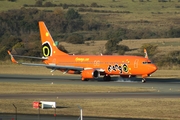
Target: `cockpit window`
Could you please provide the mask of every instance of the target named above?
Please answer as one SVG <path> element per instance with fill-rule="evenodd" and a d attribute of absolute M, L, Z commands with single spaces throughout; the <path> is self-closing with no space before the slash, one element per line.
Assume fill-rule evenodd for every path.
<path fill-rule="evenodd" d="M 143 62 L 143 64 L 151 64 L 151 62 Z"/>

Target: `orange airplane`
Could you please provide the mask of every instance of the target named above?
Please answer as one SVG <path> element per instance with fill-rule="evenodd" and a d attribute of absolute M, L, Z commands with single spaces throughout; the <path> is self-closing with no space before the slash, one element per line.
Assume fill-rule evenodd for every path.
<path fill-rule="evenodd" d="M 59 70 L 65 73 L 74 74 L 81 74 L 81 80 L 84 81 L 100 77 L 100 75 L 104 75 L 103 80 L 106 81 L 110 81 L 111 79 L 111 75 L 119 75 L 124 78 L 137 76 L 142 76 L 142 82 L 146 82 L 145 78 L 149 76 L 154 72 L 158 69 L 157 68 L 148 58 L 146 50 L 144 51 L 145 53 L 145 57 L 138 56 L 134 56 L 118 55 L 117 56 L 111 55 L 70 55 L 59 50 L 56 46 L 45 24 L 42 20 L 39 23 L 40 34 L 42 43 L 42 49 L 43 57 L 34 57 L 26 56 L 12 55 L 9 50 L 8 53 L 11 57 L 11 61 L 15 63 L 24 65 L 33 66 L 43 66 L 53 70 L 50 72 L 52 72 L 56 70 Z M 17 62 L 14 58 L 15 57 L 22 57 L 40 59 L 42 60 L 44 64 L 25 63 L 21 62 Z"/>

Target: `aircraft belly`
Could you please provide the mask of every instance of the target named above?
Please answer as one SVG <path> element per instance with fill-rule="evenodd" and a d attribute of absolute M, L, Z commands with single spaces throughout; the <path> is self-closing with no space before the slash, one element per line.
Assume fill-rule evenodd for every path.
<path fill-rule="evenodd" d="M 127 73 L 122 73 L 119 71 L 114 71 L 110 72 L 106 72 L 107 74 L 112 75 L 130 75 Z"/>

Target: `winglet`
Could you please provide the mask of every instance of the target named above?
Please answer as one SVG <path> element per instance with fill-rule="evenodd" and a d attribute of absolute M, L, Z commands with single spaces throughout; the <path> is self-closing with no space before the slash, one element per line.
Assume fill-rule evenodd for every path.
<path fill-rule="evenodd" d="M 18 63 L 14 58 L 10 51 L 7 51 L 11 58 L 11 61 L 14 63 Z"/>
<path fill-rule="evenodd" d="M 146 58 L 148 58 L 148 55 L 146 49 L 144 49 L 145 57 Z"/>

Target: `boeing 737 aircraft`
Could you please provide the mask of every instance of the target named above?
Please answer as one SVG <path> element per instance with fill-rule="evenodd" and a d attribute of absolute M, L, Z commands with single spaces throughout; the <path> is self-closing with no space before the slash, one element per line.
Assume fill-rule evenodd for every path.
<path fill-rule="evenodd" d="M 58 70 L 59 70 L 65 73 L 74 74 L 81 74 L 81 80 L 84 81 L 100 77 L 100 75 L 104 75 L 103 80 L 108 81 L 112 80 L 111 79 L 111 75 L 119 75 L 122 77 L 126 77 L 141 76 L 142 78 L 142 82 L 146 82 L 146 77 L 150 76 L 151 74 L 157 70 L 157 68 L 148 58 L 146 51 L 145 50 L 146 56 L 144 57 L 139 56 L 135 56 L 117 55 L 118 56 L 110 55 L 70 55 L 63 52 L 57 48 L 45 24 L 42 20 L 39 23 L 40 34 L 42 43 L 42 49 L 43 57 L 32 57 L 26 56 L 12 55 L 9 50 L 8 52 L 11 57 L 12 62 L 19 64 L 33 66 L 43 66 L 53 70 L 51 71 Z M 39 64 L 29 63 L 19 62 L 14 59 L 14 57 L 22 57 L 40 59 L 42 60 L 44 64 Z"/>

